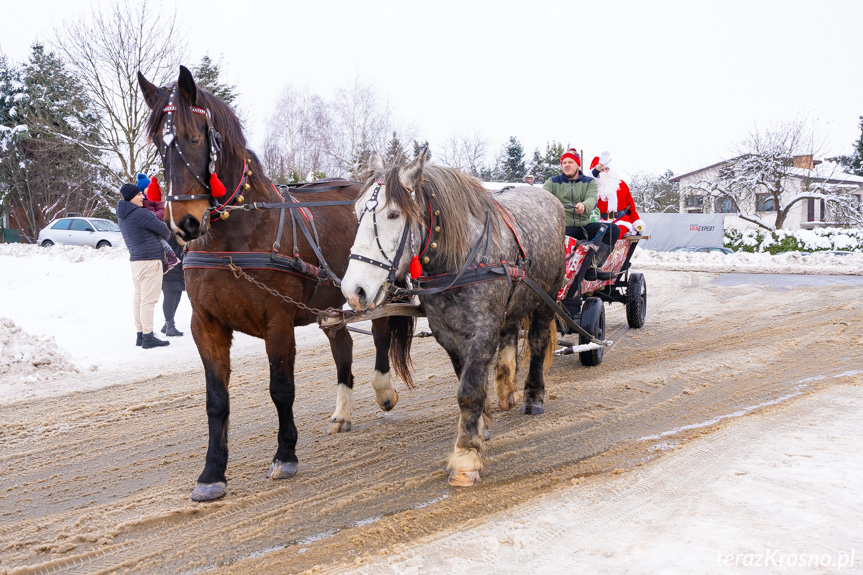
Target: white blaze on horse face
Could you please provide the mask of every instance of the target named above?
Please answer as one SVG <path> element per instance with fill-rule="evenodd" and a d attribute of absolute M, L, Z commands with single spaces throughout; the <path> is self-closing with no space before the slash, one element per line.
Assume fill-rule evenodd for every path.
<path fill-rule="evenodd" d="M 405 219 L 394 207 L 386 205 L 386 185 L 376 183 L 371 185 L 357 202 L 356 207 L 359 224 L 351 253 L 387 265 L 396 256 L 405 226 Z M 355 259 L 351 259 L 341 284 L 342 292 L 351 308 L 358 310 L 370 309 L 383 303 L 386 295 L 386 285 L 390 271 L 382 267 Z M 404 263 L 411 246 L 405 246 L 400 262 L 396 262 L 399 268 L 405 268 Z M 376 188 L 378 191 L 376 199 L 372 199 Z"/>

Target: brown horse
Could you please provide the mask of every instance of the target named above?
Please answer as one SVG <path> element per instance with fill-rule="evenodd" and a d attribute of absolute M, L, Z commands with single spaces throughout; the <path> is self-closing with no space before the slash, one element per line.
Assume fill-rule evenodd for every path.
<path fill-rule="evenodd" d="M 190 72 L 182 65 L 177 83 L 158 88 L 139 73 L 139 84 L 151 112 L 147 125 L 148 137 L 161 153 L 166 185 L 166 223 L 188 250 L 184 267 L 187 290 L 193 308 L 191 330 L 205 369 L 209 441 L 205 465 L 192 494 L 193 501 L 211 501 L 227 494 L 227 481 L 230 351 L 234 330 L 264 339 L 270 367 L 269 391 L 279 416 L 278 445 L 267 476 L 273 479 L 291 478 L 297 471 L 297 429 L 293 418 L 295 343 L 294 327 L 314 323 L 319 310 L 342 307 L 344 300 L 337 283 L 345 271 L 357 221 L 352 205 L 360 185 L 342 180 L 330 180 L 298 188 L 300 195 L 318 205 L 304 209 L 266 208 L 265 204 L 282 204 L 286 201 L 265 176 L 256 155 L 248 149 L 238 118 L 226 104 L 207 91 L 197 87 Z M 352 338 L 345 327 L 327 332 L 337 372 L 337 400 L 327 433 L 350 431 L 353 405 Z M 387 411 L 399 400 L 390 380 L 389 330 L 386 318 L 373 322 L 372 330 L 377 351 L 372 383 L 378 404 Z"/>

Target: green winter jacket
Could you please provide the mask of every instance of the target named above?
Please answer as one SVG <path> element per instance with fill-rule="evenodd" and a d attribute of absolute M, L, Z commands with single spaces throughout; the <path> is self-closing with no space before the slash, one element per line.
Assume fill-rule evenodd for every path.
<path fill-rule="evenodd" d="M 590 212 L 596 207 L 598 194 L 596 180 L 579 172 L 579 177 L 571 180 L 562 174 L 549 178 L 542 187 L 557 197 L 564 204 L 566 216 L 566 226 L 584 226 L 590 222 Z M 578 214 L 575 207 L 576 203 L 582 203 L 585 208 L 584 213 Z"/>

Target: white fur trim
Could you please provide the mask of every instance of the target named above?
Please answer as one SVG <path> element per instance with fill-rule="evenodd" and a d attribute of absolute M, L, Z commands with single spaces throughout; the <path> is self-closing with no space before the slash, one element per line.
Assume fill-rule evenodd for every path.
<path fill-rule="evenodd" d="M 617 193 L 621 182 L 620 178 L 616 175 L 615 170 L 610 170 L 601 174 L 597 181 L 598 199 L 605 200 L 608 204 L 607 212 L 613 212 L 618 210 Z"/>

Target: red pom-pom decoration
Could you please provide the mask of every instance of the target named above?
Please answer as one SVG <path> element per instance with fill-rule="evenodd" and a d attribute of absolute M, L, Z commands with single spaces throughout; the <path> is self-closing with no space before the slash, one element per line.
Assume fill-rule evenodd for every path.
<path fill-rule="evenodd" d="M 225 195 L 226 189 L 215 173 L 212 173 L 210 177 L 210 183 L 211 193 L 214 198 L 219 198 Z"/>
<path fill-rule="evenodd" d="M 146 195 L 148 200 L 153 202 L 157 202 L 161 201 L 161 190 L 157 180 L 155 176 L 152 177 L 148 186 Z"/>
<path fill-rule="evenodd" d="M 410 272 L 412 279 L 417 279 L 421 276 L 423 272 L 422 267 L 417 255 L 414 255 L 411 261 L 410 266 Z"/>

